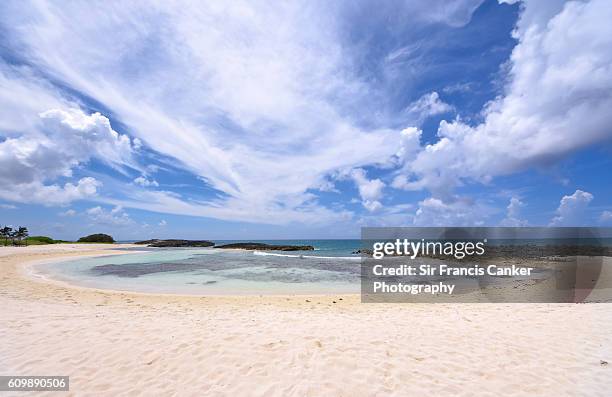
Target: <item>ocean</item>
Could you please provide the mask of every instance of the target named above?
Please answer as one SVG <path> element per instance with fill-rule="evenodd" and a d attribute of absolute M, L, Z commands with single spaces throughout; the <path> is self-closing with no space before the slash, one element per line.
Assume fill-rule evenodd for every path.
<path fill-rule="evenodd" d="M 360 293 L 361 256 L 355 252 L 361 248 L 363 242 L 356 240 L 249 240 L 253 242 L 287 245 L 311 245 L 316 248 L 311 251 L 263 251 L 229 250 L 210 248 L 124 248 L 130 255 L 113 255 L 91 258 L 83 258 L 35 266 L 36 273 L 51 278 L 82 286 L 115 290 L 144 292 L 198 295 L 228 294 L 235 295 L 280 294 L 299 294 Z M 549 239 L 527 240 L 489 240 L 488 245 L 514 244 L 519 245 L 544 246 L 551 243 L 566 244 L 562 241 Z M 612 239 L 598 240 L 597 245 L 612 246 Z M 215 240 L 216 245 L 245 241 L 227 240 Z M 582 244 L 594 244 L 588 238 Z"/>
<path fill-rule="evenodd" d="M 36 266 L 35 271 L 44 276 L 82 286 L 97 288 L 128 291 L 198 295 L 221 294 L 241 295 L 268 294 L 358 293 L 360 284 L 360 255 L 353 253 L 360 248 L 361 240 L 249 240 L 270 244 L 297 245 L 311 245 L 315 247 L 314 251 L 269 252 L 263 251 L 229 250 L 210 248 L 124 248 L 135 252 L 128 255 L 116 255 L 92 258 L 84 258 Z M 213 241 L 218 245 L 240 241 L 228 240 Z"/>

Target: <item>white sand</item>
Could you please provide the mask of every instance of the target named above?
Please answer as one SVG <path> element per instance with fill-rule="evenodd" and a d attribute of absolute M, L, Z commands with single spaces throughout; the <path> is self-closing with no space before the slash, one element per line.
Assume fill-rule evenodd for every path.
<path fill-rule="evenodd" d="M 58 245 L 0 249 L 0 375 L 70 375 L 70 395 L 116 396 L 121 395 L 342 396 L 374 396 L 475 395 L 610 396 L 612 388 L 612 304 L 360 304 L 358 296 L 290 297 L 186 297 L 105 292 L 59 285 L 29 278 L 23 271 L 25 262 L 51 259 L 66 255 L 108 254 L 109 245 Z M 53 391 L 50 396 L 67 394 Z M 602 366 L 600 359 L 611 363 Z"/>

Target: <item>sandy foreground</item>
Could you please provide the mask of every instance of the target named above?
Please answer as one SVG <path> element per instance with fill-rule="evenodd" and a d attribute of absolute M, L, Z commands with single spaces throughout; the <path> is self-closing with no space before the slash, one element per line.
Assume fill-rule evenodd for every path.
<path fill-rule="evenodd" d="M 27 274 L 28 263 L 71 256 L 121 254 L 110 245 L 64 245 L 0 248 L 0 375 L 70 375 L 70 392 L 51 392 L 47 395 L 280 396 L 412 396 L 435 395 L 462 396 L 527 396 L 609 396 L 612 389 L 612 304 L 361 304 L 358 296 L 319 296 L 193 297 L 112 292 L 73 287 L 38 279 Z M 38 391 L 29 395 L 46 395 Z"/>

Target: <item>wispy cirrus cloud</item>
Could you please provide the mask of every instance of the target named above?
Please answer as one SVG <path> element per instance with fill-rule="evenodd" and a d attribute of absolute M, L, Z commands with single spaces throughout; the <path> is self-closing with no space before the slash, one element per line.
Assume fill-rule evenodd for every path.
<path fill-rule="evenodd" d="M 408 219 L 415 224 L 481 224 L 492 211 L 483 203 L 457 191 L 465 184 L 489 184 L 496 178 L 555 161 L 579 149 L 610 138 L 612 96 L 610 9 L 603 0 L 561 3 L 525 1 L 514 33 L 517 43 L 503 70 L 507 85 L 483 109 L 476 121 L 462 117 L 462 109 L 446 98 L 473 85 L 462 77 L 435 87 L 416 88 L 424 71 L 435 61 L 422 55 L 436 46 L 451 45 L 431 31 L 464 27 L 482 2 L 480 0 L 392 3 L 364 2 L 353 3 L 297 2 L 270 5 L 259 1 L 176 3 L 5 2 L 0 7 L 0 29 L 5 39 L 0 68 L 0 149 L 0 199 L 59 205 L 82 199 L 158 212 L 273 224 L 338 222 L 360 217 L 354 211 L 322 201 L 320 193 L 339 194 L 346 203 L 355 198 L 367 213 L 397 214 L 396 210 L 410 211 Z M 143 151 L 192 176 L 190 181 L 167 185 L 156 173 L 161 169 Z M 399 195 L 399 191 L 428 191 L 432 197 L 388 204 L 388 193 Z M 100 178 L 86 175 L 91 162 L 99 162 L 112 169 L 102 185 Z M 348 199 L 336 176 L 349 174 L 358 191 Z M 215 194 L 203 198 L 186 189 L 172 189 L 192 183 L 206 186 Z M 423 131 L 425 121 L 432 116 L 444 116 L 435 137 Z M 507 206 L 507 219 L 522 220 L 516 215 L 520 200 Z"/>
<path fill-rule="evenodd" d="M 148 5 L 119 3 L 50 3 L 4 4 L 5 14 L 18 17 L 3 21 L 2 26 L 13 47 L 28 64 L 46 76 L 103 104 L 151 149 L 177 161 L 185 168 L 228 197 L 221 203 L 199 203 L 200 213 L 219 214 L 218 205 L 226 206 L 229 219 L 241 217 L 244 208 L 274 216 L 295 212 L 293 219 L 310 210 L 313 217 L 325 212 L 307 191 L 322 185 L 328 175 L 338 170 L 383 162 L 395 154 L 399 132 L 382 126 L 362 127 L 360 109 L 365 104 L 374 104 L 376 87 L 356 73 L 353 50 L 344 43 L 342 17 L 351 8 L 313 3 L 282 3 L 273 7 L 256 2 L 216 3 L 185 3 L 179 7 L 160 2 Z M 418 24 L 441 23 L 457 26 L 467 22 L 480 1 L 462 1 L 450 7 L 435 2 L 425 7 L 407 3 L 406 8 Z M 31 75 L 14 71 L 17 75 L 10 83 L 23 89 L 48 93 L 49 102 L 64 100 L 57 85 L 46 83 L 32 88 Z M 137 177 L 134 182 L 143 188 L 154 186 L 155 181 Z M 185 206 L 167 207 L 167 212 L 197 205 L 184 202 Z M 126 204 L 135 205 L 138 201 L 127 198 Z M 364 3 L 360 7 L 375 7 Z"/>

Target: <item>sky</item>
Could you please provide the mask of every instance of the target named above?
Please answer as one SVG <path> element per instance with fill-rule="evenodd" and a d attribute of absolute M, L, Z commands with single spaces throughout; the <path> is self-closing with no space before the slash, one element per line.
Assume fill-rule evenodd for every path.
<path fill-rule="evenodd" d="M 402 1 L 302 1 L 160 2 L 10 1 L 0 2 L 0 224 L 28 226 L 31 234 L 71 240 L 87 234 L 104 231 L 121 240 L 156 238 L 261 239 L 358 238 L 362 226 L 612 226 L 612 8 L 607 0 L 573 1 L 458 0 Z"/>

